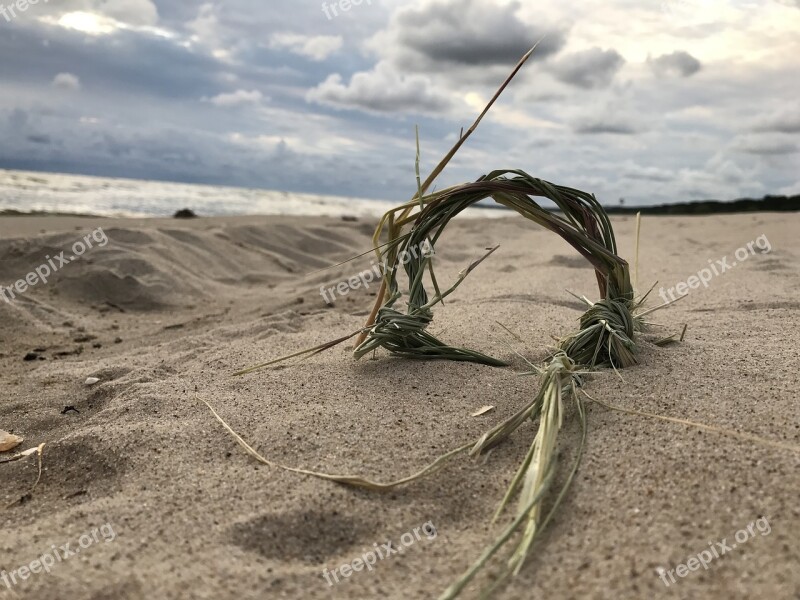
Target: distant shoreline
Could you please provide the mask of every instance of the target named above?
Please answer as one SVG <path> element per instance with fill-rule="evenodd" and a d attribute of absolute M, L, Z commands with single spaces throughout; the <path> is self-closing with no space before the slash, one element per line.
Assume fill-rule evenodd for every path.
<path fill-rule="evenodd" d="M 640 213 L 647 215 L 679 215 L 683 216 L 721 214 L 731 214 L 757 212 L 800 212 L 800 195 L 787 196 L 783 195 L 772 196 L 768 195 L 761 199 L 753 199 L 745 198 L 732 201 L 706 200 L 647 206 L 635 206 L 603 205 L 608 215 L 633 215 Z M 512 211 L 504 206 L 493 204 L 489 205 L 477 204 L 475 208 L 494 210 Z M 550 209 L 554 212 L 561 212 L 555 209 Z"/>
<path fill-rule="evenodd" d="M 649 206 L 604 206 L 608 215 L 633 215 L 640 213 L 647 215 L 687 216 L 696 215 L 727 214 L 762 212 L 800 212 L 800 195 L 792 196 L 766 196 L 761 199 L 741 199 L 730 201 L 707 200 Z M 86 213 L 73 213 L 57 211 L 21 211 L 17 209 L 0 209 L 0 217 L 71 217 L 94 218 L 119 218 L 117 217 Z M 472 207 L 476 209 L 509 211 L 509 209 L 496 204 L 479 204 Z M 152 215 L 152 218 L 169 218 L 171 215 Z M 270 216 L 266 214 L 255 213 L 251 215 L 237 215 L 240 216 Z M 198 217 L 207 216 L 218 216 L 198 214 Z"/>
<path fill-rule="evenodd" d="M 12 217 L 16 216 L 23 217 L 69 217 L 92 218 L 114 218 L 100 215 L 85 213 L 69 213 L 53 211 L 41 211 L 37 210 L 31 211 L 22 211 L 14 209 L 0 209 L 0 217 Z"/>
<path fill-rule="evenodd" d="M 694 215 L 725 214 L 759 212 L 793 212 L 800 211 L 800 195 L 792 196 L 766 196 L 762 199 L 740 199 L 726 202 L 714 200 L 709 200 L 636 207 L 614 206 L 605 206 L 607 213 L 614 215 L 629 215 L 639 213 L 650 215 Z"/>

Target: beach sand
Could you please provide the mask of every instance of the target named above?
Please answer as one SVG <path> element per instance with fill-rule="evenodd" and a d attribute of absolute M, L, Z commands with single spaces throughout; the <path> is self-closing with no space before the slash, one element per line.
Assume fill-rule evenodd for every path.
<path fill-rule="evenodd" d="M 231 375 L 239 369 L 330 340 L 362 326 L 378 288 L 356 289 L 327 307 L 318 288 L 334 285 L 370 266 L 370 258 L 309 274 L 369 248 L 374 221 L 347 222 L 333 218 L 249 217 L 179 220 L 175 219 L 0 218 L 0 285 L 9 285 L 99 226 L 109 239 L 11 303 L 0 300 L 0 428 L 26 437 L 22 450 L 44 443 L 42 480 L 27 500 L 0 511 L 0 598 L 75 599 L 437 598 L 512 518 L 513 509 L 492 527 L 490 518 L 536 432 L 531 424 L 484 458 L 459 457 L 434 476 L 387 494 L 371 493 L 258 464 L 240 448 L 199 399 L 205 400 L 262 454 L 283 464 L 388 481 L 416 471 L 446 451 L 476 438 L 535 394 L 537 378 L 517 376 L 528 368 L 517 353 L 534 362 L 546 359 L 548 345 L 575 328 L 583 307 L 564 289 L 596 298 L 594 274 L 566 243 L 520 218 L 456 220 L 437 246 L 437 277 L 445 283 L 492 245 L 501 245 L 436 312 L 431 331 L 451 342 L 512 361 L 506 369 L 440 361 L 418 362 L 380 355 L 355 362 L 347 343 L 326 353 L 238 378 Z M 588 404 L 588 435 L 583 463 L 566 498 L 519 575 L 496 598 L 800 598 L 800 453 Z M 639 271 L 640 288 L 671 287 L 741 247 L 765 234 L 772 252 L 752 254 L 652 319 L 664 325 L 641 337 L 640 364 L 617 375 L 612 371 L 594 374 L 585 389 L 596 399 L 626 408 L 682 418 L 800 446 L 797 374 L 800 369 L 800 214 L 750 215 L 644 219 Z M 330 586 L 323 575 L 389 542 L 400 548 L 414 529 L 431 522 L 437 535 L 420 537 L 403 550 Z M 0 466 L 0 506 L 14 502 L 37 478 L 36 457 Z M 722 541 L 737 547 L 666 587 L 656 569 L 674 568 Z M 68 543 L 80 552 L 8 588 L 1 577 Z M 562 473 L 578 448 L 579 428 L 571 408 L 559 439 Z M 634 256 L 635 219 L 615 218 L 621 255 Z M 685 342 L 661 348 L 652 341 L 681 330 L 688 323 Z M 736 544 L 735 534 L 760 518 L 770 525 Z M 500 570 L 496 561 L 464 597 L 470 598 Z M 486 404 L 497 409 L 478 418 L 469 415 Z M 23 360 L 32 351 L 42 359 Z"/>

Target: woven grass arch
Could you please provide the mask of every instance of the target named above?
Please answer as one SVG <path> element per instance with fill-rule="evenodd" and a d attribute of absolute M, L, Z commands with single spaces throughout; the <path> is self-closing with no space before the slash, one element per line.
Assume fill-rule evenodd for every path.
<path fill-rule="evenodd" d="M 615 236 L 606 212 L 593 195 L 576 189 L 557 185 L 531 176 L 521 170 L 496 170 L 472 183 L 463 184 L 412 201 L 387 212 L 381 220 L 375 234 L 375 241 L 388 231 L 389 242 L 375 248 L 385 267 L 385 292 L 378 300 L 379 307 L 354 352 L 357 359 L 381 347 L 394 354 L 411 358 L 461 360 L 500 366 L 507 364 L 477 351 L 454 347 L 440 341 L 425 330 L 433 319 L 432 308 L 456 289 L 464 279 L 488 254 L 465 269 L 454 285 L 444 292 L 440 290 L 434 273 L 430 256 L 447 225 L 464 210 L 488 198 L 562 237 L 594 268 L 601 300 L 592 307 L 582 323 L 581 332 L 572 337 L 561 348 L 576 363 L 589 366 L 607 365 L 625 367 L 635 363 L 633 339 L 635 320 L 632 316 L 634 297 L 628 263 L 618 256 Z M 403 296 L 397 275 L 402 268 L 408 279 L 406 312 L 401 312 L 396 306 Z M 544 209 L 536 198 L 545 198 L 556 204 L 561 214 Z M 423 284 L 427 272 L 436 292 L 431 296 Z"/>
<path fill-rule="evenodd" d="M 450 287 L 442 291 L 436 278 L 430 252 L 411 251 L 428 245 L 432 252 L 450 220 L 478 202 L 490 199 L 560 236 L 588 261 L 597 276 L 599 300 L 589 304 L 577 330 L 564 338 L 545 364 L 531 365 L 529 375 L 539 376 L 539 389 L 533 397 L 522 401 L 517 411 L 475 440 L 444 454 L 415 474 L 388 483 L 372 481 L 357 475 L 323 473 L 278 464 L 260 455 L 208 405 L 217 419 L 255 459 L 270 466 L 376 492 L 385 492 L 432 474 L 458 455 L 476 456 L 487 452 L 525 424 L 536 426 L 536 434 L 495 514 L 496 519 L 514 498 L 518 498 L 515 517 L 460 578 L 442 593 L 440 600 L 453 600 L 502 548 L 512 547 L 506 564 L 483 597 L 491 596 L 496 587 L 521 569 L 538 535 L 547 526 L 568 490 L 581 461 L 587 428 L 582 387 L 587 370 L 603 367 L 623 368 L 636 364 L 634 338 L 647 311 L 638 310 L 647 296 L 635 297 L 628 263 L 618 255 L 614 233 L 606 211 L 592 194 L 535 178 L 520 170 L 495 170 L 471 183 L 466 183 L 425 195 L 427 190 L 475 129 L 515 75 L 532 54 L 535 47 L 525 55 L 467 131 L 422 184 L 419 175 L 419 142 L 417 149 L 417 194 L 408 202 L 384 214 L 373 237 L 374 250 L 385 265 L 381 290 L 365 327 L 342 337 L 238 372 L 239 376 L 292 358 L 315 355 L 357 336 L 354 351 L 356 359 L 381 348 L 404 358 L 468 361 L 495 366 L 507 366 L 506 362 L 476 351 L 448 345 L 426 331 L 433 318 L 432 308 L 449 296 L 496 248 L 466 267 Z M 571 401 L 583 435 L 559 491 L 550 490 L 557 471 L 557 437 L 565 417 L 565 405 Z M 560 212 L 552 212 L 542 207 L 536 199 L 552 200 Z M 407 278 L 406 293 L 402 293 L 399 276 L 402 271 Z M 406 311 L 397 308 L 405 296 Z M 432 294 L 425 288 L 426 275 Z M 385 234 L 389 242 L 380 243 Z"/>

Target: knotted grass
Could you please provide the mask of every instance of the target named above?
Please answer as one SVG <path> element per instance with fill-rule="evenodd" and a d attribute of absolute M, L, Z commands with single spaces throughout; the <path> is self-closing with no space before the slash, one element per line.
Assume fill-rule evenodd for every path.
<path fill-rule="evenodd" d="M 462 271 L 455 284 L 442 294 L 431 265 L 431 257 L 408 251 L 425 243 L 435 248 L 448 223 L 467 208 L 489 198 L 563 238 L 594 268 L 601 300 L 591 304 L 580 320 L 580 329 L 562 340 L 556 353 L 543 368 L 533 368 L 541 376 L 537 395 L 515 414 L 482 436 L 469 452 L 475 457 L 500 443 L 529 421 L 538 423 L 538 431 L 493 517 L 497 520 L 510 502 L 518 496 L 516 518 L 457 581 L 444 592 L 441 599 L 456 598 L 492 557 L 517 534 L 504 569 L 488 593 L 521 570 L 535 542 L 549 522 L 569 488 L 581 461 L 586 433 L 585 410 L 579 392 L 581 370 L 603 367 L 625 368 L 636 364 L 634 336 L 643 323 L 633 315 L 644 299 L 635 299 L 628 263 L 618 255 L 613 228 L 603 208 L 591 194 L 538 179 L 518 170 L 497 170 L 472 183 L 457 186 L 416 199 L 385 214 L 376 231 L 375 240 L 388 228 L 389 242 L 375 252 L 391 266 L 385 277 L 386 294 L 371 323 L 367 323 L 364 339 L 353 351 L 357 359 L 380 348 L 404 357 L 466 360 L 499 367 L 503 362 L 479 352 L 445 344 L 426 331 L 433 318 L 432 309 L 454 290 L 481 261 Z M 557 440 L 564 418 L 564 403 L 573 401 L 582 428 L 581 442 L 571 469 L 544 518 L 544 504 L 556 472 Z M 558 215 L 540 206 L 538 198 L 550 199 L 561 210 Z M 409 285 L 405 295 L 401 293 L 398 274 L 402 267 Z M 425 287 L 426 272 L 435 292 L 432 299 Z M 404 298 L 407 311 L 403 312 L 395 307 Z"/>
<path fill-rule="evenodd" d="M 633 334 L 636 326 L 631 312 L 636 307 L 628 263 L 618 256 L 613 229 L 605 211 L 593 195 L 535 178 L 520 170 L 495 170 L 474 182 L 455 186 L 411 201 L 387 212 L 378 225 L 375 240 L 388 230 L 389 242 L 376 249 L 377 256 L 391 268 L 386 269 L 384 298 L 378 297 L 377 304 L 383 303 L 366 325 L 364 339 L 355 347 L 354 356 L 358 359 L 380 347 L 403 357 L 470 361 L 496 366 L 505 366 L 505 362 L 476 351 L 453 347 L 432 336 L 427 329 L 432 320 L 432 309 L 459 286 L 463 281 L 491 252 L 462 271 L 454 285 L 444 292 L 440 291 L 432 266 L 431 254 L 414 251 L 424 245 L 435 249 L 440 237 L 451 220 L 468 208 L 484 200 L 491 199 L 561 237 L 580 253 L 595 270 L 601 301 L 591 307 L 581 322 L 581 330 L 563 342 L 561 349 L 579 364 L 590 366 L 610 365 L 624 367 L 635 364 Z M 556 204 L 561 214 L 554 213 L 539 205 L 538 198 L 545 198 Z M 406 296 L 400 292 L 399 274 L 402 270 L 409 281 Z M 426 272 L 435 291 L 432 297 L 424 286 Z M 396 306 L 402 298 L 408 308 L 402 313 Z M 403 227 L 411 226 L 410 231 L 403 233 Z"/>
<path fill-rule="evenodd" d="M 386 491 L 431 474 L 455 456 L 468 451 L 471 457 L 486 453 L 528 423 L 538 424 L 535 436 L 495 513 L 495 521 L 517 496 L 516 517 L 458 580 L 443 593 L 441 599 L 455 599 L 497 552 L 511 543 L 505 567 L 488 593 L 521 570 L 542 530 L 547 526 L 567 492 L 580 463 L 586 438 L 586 414 L 580 391 L 583 372 L 601 367 L 624 368 L 636 364 L 636 334 L 643 326 L 641 306 L 646 296 L 636 299 L 627 262 L 618 255 L 615 234 L 605 210 L 592 194 L 539 179 L 519 170 L 494 170 L 472 182 L 428 193 L 434 181 L 474 130 L 534 50 L 535 46 L 520 61 L 472 125 L 423 183 L 419 175 L 419 144 L 417 148 L 417 191 L 410 201 L 386 212 L 373 235 L 374 249 L 382 264 L 387 265 L 376 301 L 364 327 L 337 339 L 239 372 L 239 376 L 290 358 L 315 355 L 356 336 L 353 355 L 357 359 L 381 349 L 403 358 L 466 361 L 501 367 L 508 363 L 485 353 L 444 343 L 428 331 L 435 307 L 443 302 L 496 248 L 466 267 L 450 287 L 442 291 L 435 274 L 432 256 L 412 250 L 427 246 L 433 250 L 451 220 L 478 203 L 489 199 L 556 234 L 572 246 L 595 271 L 599 297 L 580 319 L 580 329 L 562 339 L 552 356 L 542 367 L 530 366 L 539 378 L 538 392 L 515 413 L 473 442 L 458 447 L 411 476 L 383 484 L 352 475 L 333 475 L 278 465 L 260 455 L 209 406 L 216 417 L 252 457 L 268 465 L 374 491 Z M 557 442 L 567 403 L 573 403 L 581 429 L 581 439 L 572 466 L 553 499 L 551 487 L 557 471 Z M 557 214 L 540 205 L 542 199 L 555 203 Z"/>
<path fill-rule="evenodd" d="M 636 315 L 645 298 L 635 299 L 628 263 L 618 255 L 613 229 L 605 211 L 593 195 L 538 179 L 518 170 L 496 170 L 475 181 L 418 197 L 386 213 L 376 229 L 375 240 L 388 230 L 389 242 L 375 248 L 379 258 L 388 266 L 384 274 L 384 291 L 364 328 L 338 339 L 291 356 L 314 355 L 358 334 L 364 338 L 353 350 L 356 359 L 381 349 L 404 358 L 467 361 L 494 366 L 507 366 L 506 362 L 478 351 L 449 345 L 426 331 L 433 320 L 433 309 L 457 289 L 474 270 L 495 251 L 496 247 L 464 269 L 449 288 L 442 291 L 433 270 L 432 253 L 412 251 L 425 246 L 435 249 L 447 225 L 464 210 L 489 198 L 563 238 L 594 268 L 601 300 L 590 304 L 577 331 L 563 338 L 550 360 L 543 367 L 530 366 L 540 379 L 538 392 L 513 415 L 480 437 L 475 443 L 456 448 L 413 475 L 385 484 L 350 475 L 333 475 L 286 467 L 280 468 L 374 491 L 386 491 L 434 473 L 453 457 L 468 450 L 471 457 L 487 453 L 527 423 L 539 423 L 535 436 L 495 513 L 495 521 L 516 497 L 518 506 L 513 521 L 462 576 L 443 592 L 442 600 L 456 598 L 498 551 L 511 544 L 506 564 L 489 593 L 521 570 L 539 535 L 546 528 L 566 494 L 580 464 L 586 437 L 586 413 L 579 390 L 585 370 L 604 367 L 623 368 L 636 364 L 634 337 L 644 324 Z M 573 403 L 581 428 L 581 440 L 570 471 L 546 512 L 545 508 L 557 470 L 557 442 L 567 403 Z M 214 412 L 215 416 L 253 457 L 270 466 L 280 466 L 259 455 Z M 539 198 L 551 200 L 561 210 L 559 215 L 540 206 Z M 408 282 L 405 291 L 401 292 L 401 281 Z"/>

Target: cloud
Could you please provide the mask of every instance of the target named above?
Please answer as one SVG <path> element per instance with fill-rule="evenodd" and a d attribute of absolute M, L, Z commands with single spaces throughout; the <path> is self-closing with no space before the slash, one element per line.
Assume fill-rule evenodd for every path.
<path fill-rule="evenodd" d="M 286 33 L 281 33 L 273 36 L 270 43 L 271 48 L 286 49 L 294 53 L 316 61 L 322 61 L 326 59 L 341 48 L 343 44 L 343 40 L 341 36 L 307 36 L 298 34 Z"/>
<path fill-rule="evenodd" d="M 393 16 L 386 31 L 377 38 L 379 43 L 384 43 L 384 38 L 391 39 L 396 47 L 416 57 L 416 67 L 427 70 L 438 64 L 481 66 L 501 65 L 507 68 L 512 65 L 539 40 L 543 39 L 537 48 L 535 59 L 540 60 L 560 50 L 565 44 L 566 36 L 565 29 L 527 23 L 521 20 L 517 14 L 521 6 L 519 2 L 500 4 L 491 0 L 439 0 L 430 2 L 423 2 L 399 9 Z"/>
<path fill-rule="evenodd" d="M 15 60 L 4 64 L 3 76 L 4 86 L 31 86 L 45 81 L 50 92 L 53 73 L 70 73 L 80 78 L 82 89 L 92 89 L 94 100 L 102 104 L 123 101 L 118 97 L 124 95 L 135 104 L 157 106 L 167 98 L 197 99 L 215 94 L 220 89 L 219 76 L 226 67 L 214 58 L 178 43 L 174 40 L 150 33 L 125 30 L 119 30 L 111 35 L 87 38 L 83 33 L 34 21 L 25 23 L 10 35 L 0 35 L 0 56 L 15 56 Z M 41 43 L 42 38 L 49 42 L 46 46 Z"/>
<path fill-rule="evenodd" d="M 780 188 L 777 190 L 777 194 L 785 195 L 789 196 L 796 195 L 800 195 L 800 180 L 795 181 L 795 182 Z M 797 1 L 800 2 L 800 0 Z"/>
<path fill-rule="evenodd" d="M 474 85 L 497 87 L 522 56 L 539 41 L 530 63 L 541 62 L 561 50 L 566 43 L 568 29 L 564 26 L 551 24 L 542 17 L 527 22 L 520 17 L 521 3 L 489 0 L 418 0 L 396 9 L 389 18 L 388 24 L 365 42 L 364 48 L 381 63 L 388 63 L 397 73 L 425 75 L 442 87 L 449 87 L 453 92 Z M 529 74 L 525 72 L 520 75 L 520 80 Z"/>
<path fill-rule="evenodd" d="M 218 107 L 232 107 L 250 104 L 260 104 L 263 99 L 262 93 L 257 90 L 253 90 L 249 91 L 241 89 L 231 93 L 223 93 L 206 100 Z"/>
<path fill-rule="evenodd" d="M 58 19 L 67 15 L 73 15 L 64 20 L 65 25 L 71 23 L 79 25 L 82 18 L 87 23 L 93 19 L 98 22 L 113 21 L 130 26 L 139 27 L 156 26 L 159 20 L 158 9 L 152 0 L 60 0 L 56 2 L 40 2 L 35 8 L 38 15 L 51 15 Z"/>
<path fill-rule="evenodd" d="M 400 76 L 388 63 L 380 63 L 373 72 L 365 73 L 356 73 L 346 85 L 339 74 L 332 74 L 321 84 L 307 93 L 306 99 L 311 102 L 342 108 L 358 108 L 378 112 L 438 112 L 447 109 L 451 104 L 448 96 L 438 91 L 428 79 L 419 75 Z"/>
<path fill-rule="evenodd" d="M 196 16 L 193 19 L 186 23 L 185 27 L 191 34 L 191 41 L 210 47 L 220 52 L 226 53 L 225 45 L 221 37 L 221 28 L 217 14 L 214 5 L 210 3 L 204 3 L 198 8 Z"/>
<path fill-rule="evenodd" d="M 103 0 L 90 3 L 93 5 L 93 9 L 120 22 L 128 24 L 144 26 L 157 24 L 158 20 L 158 10 L 152 0 Z"/>
<path fill-rule="evenodd" d="M 669 54 L 662 55 L 654 59 L 648 57 L 648 64 L 656 75 L 660 77 L 667 76 L 673 76 L 690 77 L 701 70 L 702 66 L 700 61 L 687 52 L 683 51 L 676 51 Z"/>
<path fill-rule="evenodd" d="M 538 41 L 543 38 L 531 60 L 540 62 L 558 51 L 566 44 L 566 28 L 537 23 L 533 24 L 523 21 L 518 15 L 521 4 L 515 1 L 500 3 L 490 0 L 420 0 L 412 4 L 400 6 L 390 15 L 388 24 L 366 41 L 364 48 L 378 59 L 372 68 L 353 73 L 349 80 L 341 74 L 331 74 L 305 96 L 309 102 L 340 108 L 356 109 L 387 114 L 393 112 L 402 113 L 443 114 L 464 106 L 462 100 L 465 95 L 476 91 L 475 86 L 496 89 L 520 58 Z"/>
<path fill-rule="evenodd" d="M 572 129 L 575 133 L 589 134 L 608 133 L 619 135 L 631 135 L 643 132 L 644 128 L 639 119 L 628 110 L 623 110 L 620 104 L 609 105 L 604 109 L 595 108 L 593 112 L 585 114 L 573 120 Z"/>
<path fill-rule="evenodd" d="M 52 144 L 52 140 L 50 136 L 42 134 L 31 134 L 26 136 L 26 139 L 32 143 L 46 145 Z"/>
<path fill-rule="evenodd" d="M 575 123 L 573 129 L 576 133 L 585 134 L 604 134 L 627 135 L 632 135 L 637 133 L 638 129 L 630 123 L 626 123 L 622 121 L 612 122 L 608 122 L 597 119 L 588 119 Z"/>
<path fill-rule="evenodd" d="M 81 87 L 80 81 L 78 77 L 70 73 L 63 72 L 56 75 L 52 81 L 52 85 L 57 88 L 74 91 L 79 90 Z"/>
<path fill-rule="evenodd" d="M 647 181 L 664 182 L 670 182 L 675 176 L 672 171 L 653 166 L 646 167 L 638 164 L 632 161 L 627 161 L 623 166 L 621 172 L 622 176 L 631 179 Z"/>
<path fill-rule="evenodd" d="M 734 150 L 750 154 L 761 155 L 781 155 L 797 153 L 800 149 L 794 137 L 786 134 L 772 133 L 764 134 L 750 134 L 737 137 L 733 143 Z"/>
<path fill-rule="evenodd" d="M 777 110 L 769 115 L 762 117 L 756 121 L 753 127 L 753 131 L 764 132 L 800 133 L 800 109 L 794 107 Z"/>
<path fill-rule="evenodd" d="M 588 89 L 607 87 L 624 64 L 626 60 L 614 49 L 604 50 L 596 47 L 586 50 L 577 52 L 564 56 L 550 66 L 550 70 L 558 80 L 579 88 Z"/>

